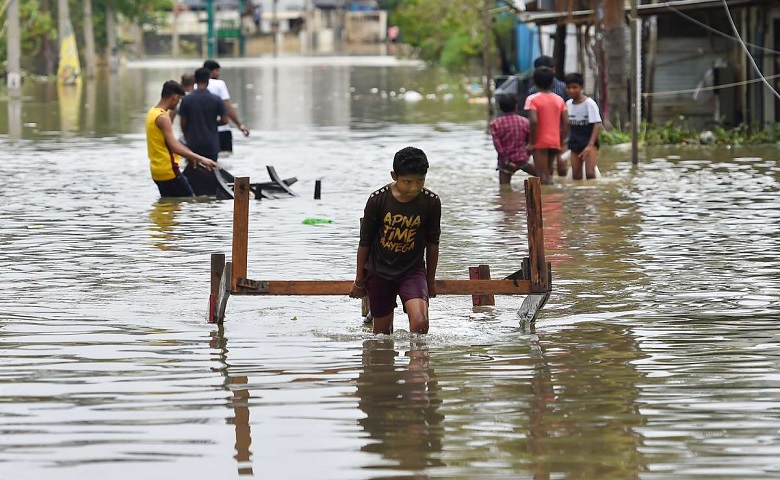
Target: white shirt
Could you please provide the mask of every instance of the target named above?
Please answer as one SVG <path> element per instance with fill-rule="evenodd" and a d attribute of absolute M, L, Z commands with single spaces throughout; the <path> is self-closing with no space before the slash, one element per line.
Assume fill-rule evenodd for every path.
<path fill-rule="evenodd" d="M 230 101 L 230 96 L 229 91 L 226 84 L 224 80 L 218 79 L 210 79 L 207 88 L 207 90 L 213 94 L 218 96 L 224 101 Z M 229 123 L 224 125 L 218 125 L 218 131 L 229 131 L 230 129 Z"/>

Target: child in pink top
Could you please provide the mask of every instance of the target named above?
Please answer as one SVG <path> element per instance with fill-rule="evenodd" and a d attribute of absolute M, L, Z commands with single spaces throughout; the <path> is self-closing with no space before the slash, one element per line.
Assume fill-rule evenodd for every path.
<path fill-rule="evenodd" d="M 540 67 L 535 70 L 533 78 L 539 92 L 530 96 L 526 100 L 525 109 L 529 111 L 530 129 L 530 135 L 529 150 L 533 151 L 534 163 L 543 184 L 553 184 L 550 172 L 550 161 L 556 157 L 560 151 L 564 140 L 568 134 L 569 121 L 565 104 L 562 98 L 549 90 L 554 78 L 554 73 L 549 67 Z"/>

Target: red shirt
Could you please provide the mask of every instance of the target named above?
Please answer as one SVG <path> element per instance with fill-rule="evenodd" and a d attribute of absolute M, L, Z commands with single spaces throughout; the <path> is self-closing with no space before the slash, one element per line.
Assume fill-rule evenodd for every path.
<path fill-rule="evenodd" d="M 527 118 L 521 116 L 515 113 L 505 113 L 490 122 L 490 126 L 493 142 L 497 153 L 499 169 L 509 168 L 510 163 L 515 165 L 515 169 L 519 166 L 524 165 L 528 160 L 529 155 L 526 147 L 530 131 L 530 124 Z"/>
<path fill-rule="evenodd" d="M 556 94 L 549 92 L 540 92 L 529 96 L 526 100 L 525 109 L 537 111 L 537 127 L 534 148 L 544 148 L 560 150 L 561 146 L 561 120 L 562 112 L 566 111 L 565 103 L 561 97 Z"/>

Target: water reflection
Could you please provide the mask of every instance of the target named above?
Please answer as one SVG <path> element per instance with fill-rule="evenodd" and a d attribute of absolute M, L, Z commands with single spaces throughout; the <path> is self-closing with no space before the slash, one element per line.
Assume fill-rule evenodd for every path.
<path fill-rule="evenodd" d="M 14 96 L 9 98 L 8 103 L 8 138 L 11 140 L 20 140 L 22 136 L 23 117 L 22 116 L 22 99 Z"/>
<path fill-rule="evenodd" d="M 81 131 L 80 126 L 80 118 L 82 102 L 82 91 L 83 89 L 81 81 L 77 81 L 69 86 L 59 82 L 57 84 L 57 92 L 59 101 L 60 117 L 60 130 L 63 136 L 73 136 Z"/>
<path fill-rule="evenodd" d="M 149 217 L 152 222 L 149 227 L 150 234 L 154 246 L 162 251 L 177 250 L 182 236 L 175 229 L 180 225 L 176 218 L 177 213 L 181 210 L 182 204 L 182 200 L 160 199 L 154 203 L 149 213 Z"/>
<path fill-rule="evenodd" d="M 442 403 L 434 370 L 431 368 L 428 347 L 420 341 L 412 339 L 410 348 L 405 354 L 409 363 L 396 365 L 396 359 L 399 355 L 393 339 L 370 339 L 363 342 L 362 369 L 357 380 L 358 407 L 367 415 L 358 422 L 372 441 L 360 449 L 366 452 L 381 454 L 383 458 L 393 461 L 400 470 L 418 470 L 428 467 L 444 465 L 440 458 L 444 430 L 441 424 L 444 417 L 438 410 Z M 424 476 L 415 478 L 429 478 Z"/>
<path fill-rule="evenodd" d="M 603 478 L 628 479 L 637 478 L 647 467 L 641 451 L 644 439 L 637 429 L 646 423 L 639 406 L 640 388 L 647 381 L 634 365 L 644 356 L 630 329 L 617 325 L 599 324 L 595 325 L 581 325 L 577 328 L 547 334 L 532 330 L 531 343 L 531 359 L 533 366 L 533 376 L 530 382 L 530 402 L 527 409 L 528 437 L 525 441 L 534 479 L 567 478 Z M 583 336 L 590 340 L 588 348 L 582 349 Z"/>
<path fill-rule="evenodd" d="M 227 419 L 228 423 L 234 425 L 235 437 L 235 453 L 234 458 L 237 464 L 237 473 L 241 476 L 254 476 L 251 447 L 252 441 L 250 421 L 250 411 L 249 407 L 250 393 L 248 386 L 248 377 L 243 375 L 236 376 L 230 374 L 230 365 L 228 361 L 228 340 L 225 334 L 224 325 L 220 324 L 215 331 L 211 332 L 210 348 L 216 350 L 219 366 L 211 370 L 218 371 L 224 376 L 223 388 L 232 394 L 228 401 L 228 408 L 233 409 L 233 416 Z"/>

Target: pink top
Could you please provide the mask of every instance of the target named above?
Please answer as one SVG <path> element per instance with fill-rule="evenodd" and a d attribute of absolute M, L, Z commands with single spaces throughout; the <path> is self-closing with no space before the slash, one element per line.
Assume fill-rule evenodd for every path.
<path fill-rule="evenodd" d="M 561 146 L 561 121 L 562 112 L 566 111 L 565 103 L 561 97 L 556 94 L 549 92 L 540 92 L 529 96 L 526 100 L 525 107 L 526 110 L 535 110 L 537 113 L 537 123 L 536 136 L 534 148 L 543 148 L 556 149 L 560 150 Z"/>

